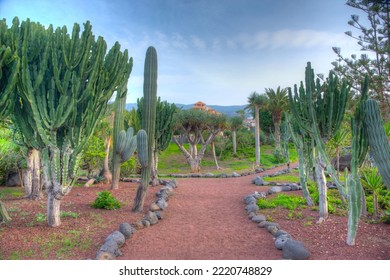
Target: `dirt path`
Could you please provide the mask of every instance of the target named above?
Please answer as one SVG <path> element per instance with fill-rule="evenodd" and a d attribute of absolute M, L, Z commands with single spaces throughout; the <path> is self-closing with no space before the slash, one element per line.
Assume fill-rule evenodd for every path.
<path fill-rule="evenodd" d="M 260 229 L 247 218 L 243 197 L 255 191 L 264 191 L 265 187 L 260 187 L 250 184 L 253 176 L 223 179 L 178 179 L 178 187 L 170 201 L 168 207 L 165 211 L 163 221 L 134 235 L 121 250 L 124 255 L 118 259 L 152 260 L 157 259 L 173 260 L 178 259 L 182 260 L 245 259 L 281 259 L 281 252 L 273 246 L 273 237 L 266 231 Z M 283 166 L 266 171 L 259 174 L 270 174 L 287 167 Z"/>

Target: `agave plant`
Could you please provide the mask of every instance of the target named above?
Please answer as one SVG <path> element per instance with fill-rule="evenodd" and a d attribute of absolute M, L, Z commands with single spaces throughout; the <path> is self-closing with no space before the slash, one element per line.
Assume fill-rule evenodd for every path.
<path fill-rule="evenodd" d="M 366 168 L 362 169 L 361 174 L 362 174 L 361 178 L 361 182 L 364 188 L 372 192 L 373 193 L 374 211 L 374 217 L 378 218 L 378 197 L 380 190 L 384 188 L 384 183 L 378 171 L 377 167 L 373 167 L 371 168 Z"/>

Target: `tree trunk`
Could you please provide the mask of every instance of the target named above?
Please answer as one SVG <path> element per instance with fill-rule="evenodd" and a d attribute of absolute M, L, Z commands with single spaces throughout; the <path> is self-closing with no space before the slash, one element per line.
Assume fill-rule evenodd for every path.
<path fill-rule="evenodd" d="M 256 159 L 255 163 L 256 167 L 259 167 L 260 165 L 260 122 L 259 109 L 256 105 L 255 110 L 255 149 L 255 155 Z"/>
<path fill-rule="evenodd" d="M 5 223 L 12 220 L 9 215 L 5 207 L 5 206 L 1 200 L 0 201 L 0 221 Z"/>
<path fill-rule="evenodd" d="M 276 121 L 274 122 L 274 126 L 275 132 L 274 130 L 275 142 L 275 148 L 277 149 L 281 149 L 281 140 L 280 125 L 280 121 Z"/>
<path fill-rule="evenodd" d="M 237 143 L 236 134 L 236 130 L 233 130 L 232 133 L 233 151 L 233 154 L 236 154 L 237 152 Z"/>
<path fill-rule="evenodd" d="M 112 182 L 111 189 L 119 189 L 120 171 L 120 165 L 121 165 L 120 161 L 120 157 L 118 156 L 113 160 L 112 177 Z"/>
<path fill-rule="evenodd" d="M 153 187 L 157 186 L 159 185 L 158 176 L 158 153 L 159 152 L 155 151 L 153 153 L 152 163 L 151 176 L 151 182 Z"/>
<path fill-rule="evenodd" d="M 212 152 L 214 160 L 217 170 L 221 169 L 220 168 L 218 164 L 218 161 L 216 156 L 215 147 L 215 143 L 214 141 L 212 142 L 211 143 Z"/>
<path fill-rule="evenodd" d="M 41 198 L 41 185 L 40 158 L 39 151 L 35 149 L 29 149 L 27 157 L 27 168 L 24 172 L 23 183 L 27 199 L 37 200 Z"/>
<path fill-rule="evenodd" d="M 111 143 L 111 137 L 108 137 L 106 140 L 106 155 L 103 166 L 103 169 L 101 173 L 104 179 L 104 183 L 108 184 L 112 183 L 112 174 L 109 168 L 109 154 Z"/>
<path fill-rule="evenodd" d="M 319 211 L 320 221 L 325 221 L 328 217 L 328 212 L 327 195 L 326 176 L 325 178 L 324 166 L 321 159 L 320 160 L 319 155 L 316 155 L 315 164 L 315 174 L 317 186 L 319 194 Z"/>
<path fill-rule="evenodd" d="M 134 200 L 134 204 L 132 210 L 134 212 L 141 212 L 143 211 L 144 203 L 149 185 L 147 184 L 143 184 L 144 181 L 145 183 L 145 178 L 147 178 L 148 177 L 146 173 L 147 173 L 145 169 L 147 168 L 142 168 L 141 175 L 142 176 L 140 184 L 138 187 L 135 199 Z"/>
<path fill-rule="evenodd" d="M 60 204 L 61 200 L 57 199 L 51 190 L 48 192 L 47 209 L 47 217 L 48 225 L 51 227 L 56 227 L 60 225 L 61 224 L 60 217 Z"/>

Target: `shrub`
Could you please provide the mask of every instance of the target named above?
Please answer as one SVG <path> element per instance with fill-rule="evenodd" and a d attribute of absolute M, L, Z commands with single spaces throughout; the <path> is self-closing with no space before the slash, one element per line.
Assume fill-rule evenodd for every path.
<path fill-rule="evenodd" d="M 113 198 L 112 194 L 108 191 L 97 192 L 97 197 L 93 203 L 92 202 L 92 207 L 94 208 L 112 210 L 121 208 L 121 205 L 119 201 L 114 197 Z"/>

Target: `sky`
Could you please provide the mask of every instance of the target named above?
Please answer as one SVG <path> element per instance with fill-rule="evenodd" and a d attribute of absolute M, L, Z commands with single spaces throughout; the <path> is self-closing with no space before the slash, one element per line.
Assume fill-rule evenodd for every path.
<path fill-rule="evenodd" d="M 93 27 L 92 31 L 95 36 L 103 36 L 110 48 L 117 40 L 123 49 L 127 49 L 134 62 L 133 69 L 129 79 L 127 103 L 135 103 L 137 99 L 142 96 L 144 59 L 147 48 L 152 45 L 156 48 L 158 56 L 158 96 L 171 103 L 182 104 L 193 104 L 200 100 L 209 105 L 244 105 L 252 92 L 264 93 L 266 88 L 291 87 L 303 80 L 306 65 L 309 60 L 316 74 L 323 73 L 326 77 L 332 68 L 331 63 L 337 58 L 332 49 L 333 45 L 339 47 L 344 56 L 359 53 L 359 47 L 353 39 L 343 33 L 352 29 L 347 23 L 353 13 L 365 17 L 359 11 L 345 5 L 345 0 L 137 0 L 0 0 L 0 19 L 5 18 L 9 26 L 16 15 L 21 21 L 28 18 L 47 26 L 61 27 L 66 25 L 70 33 L 74 23 L 84 24 L 88 19 Z"/>

